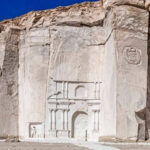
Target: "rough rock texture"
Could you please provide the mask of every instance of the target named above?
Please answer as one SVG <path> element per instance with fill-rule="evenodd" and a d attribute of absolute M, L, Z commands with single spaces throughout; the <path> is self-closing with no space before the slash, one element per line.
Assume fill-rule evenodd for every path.
<path fill-rule="evenodd" d="M 0 100 L 1 98 L 0 105 L 1 105 L 0 114 L 1 121 L 0 128 L 3 130 L 0 130 L 0 133 L 1 137 L 6 137 L 9 135 L 10 137 L 14 137 L 18 136 L 18 119 L 19 115 L 18 110 L 19 106 L 18 95 L 18 78 L 19 58 L 19 50 L 18 46 L 19 38 L 19 30 L 11 28 L 7 35 L 5 38 L 5 49 L 2 49 L 1 54 L 2 52 L 1 58 L 1 66 L 0 85 Z M 3 56 L 5 57 L 2 58 L 2 55 Z M 5 54 L 4 52 L 5 50 Z"/>
<path fill-rule="evenodd" d="M 101 26 L 103 22 L 103 20 L 105 16 L 105 11 L 102 7 L 102 6 L 101 2 L 89 3 L 88 2 L 86 3 L 76 4 L 76 5 L 65 7 L 59 7 L 55 9 L 47 10 L 43 11 L 39 11 L 31 12 L 25 15 L 11 20 L 7 20 L 0 23 L 0 25 L 1 31 L 5 29 L 9 26 L 15 25 L 13 26 L 18 26 L 23 29 L 27 29 L 39 27 L 43 27 L 54 26 L 58 25 L 58 26 L 62 25 L 75 26 Z"/>
<path fill-rule="evenodd" d="M 61 7 L 50 10 L 31 12 L 23 16 L 10 20 L 0 22 L 0 90 L 0 120 L 4 120 L 0 127 L 0 137 L 18 137 L 27 139 L 30 138 L 46 138 L 61 137 L 73 138 L 92 141 L 93 140 L 97 141 L 101 137 L 112 137 L 131 140 L 145 140 L 145 115 L 147 94 L 147 75 L 148 59 L 147 55 L 148 25 L 148 13 L 145 7 L 145 1 L 141 0 L 137 0 L 129 1 L 107 0 L 103 2 L 104 7 L 102 7 L 102 2 L 84 3 L 66 7 Z"/>
<path fill-rule="evenodd" d="M 138 136 L 138 128 L 139 124 L 143 124 L 145 126 L 143 122 L 145 118 L 136 117 L 136 113 L 144 109 L 146 105 L 146 97 L 147 85 L 146 87 L 147 79 L 147 42 L 148 20 L 148 14 L 145 10 L 131 6 L 126 5 L 123 5 L 113 8 L 108 19 L 108 24 L 111 17 L 113 21 L 111 25 L 115 29 L 112 33 L 112 38 L 110 42 L 114 44 L 114 50 L 111 57 L 114 57 L 114 69 L 112 70 L 113 76 L 109 76 L 112 78 L 114 76 L 116 84 L 113 84 L 116 86 L 112 89 L 117 89 L 111 94 L 114 95 L 114 100 L 113 105 L 116 101 L 116 110 L 115 108 L 112 114 L 116 112 L 116 116 L 117 120 L 113 123 L 116 127 L 116 133 L 118 138 L 125 139 L 127 138 L 133 140 Z M 106 46 L 106 51 L 113 47 L 108 44 L 108 49 Z M 104 113 L 107 110 L 109 114 L 109 111 L 106 109 L 104 109 Z M 110 102 L 109 101 L 107 105 L 108 107 Z M 106 67 L 106 71 L 109 66 Z M 108 99 L 106 98 L 105 103 Z M 110 106 L 111 111 L 112 106 Z M 110 55 L 109 51 L 108 51 L 109 55 Z M 137 135 L 134 134 L 137 133 Z"/>
<path fill-rule="evenodd" d="M 108 0 L 104 0 L 103 4 L 104 2 L 104 7 L 114 7 L 115 5 L 119 6 L 120 5 L 129 5 L 143 8 L 145 7 L 145 0 L 132 0 L 134 1 L 128 0 L 110 0 L 112 1 Z"/>
<path fill-rule="evenodd" d="M 146 112 L 146 139 L 149 139 L 150 137 L 150 85 L 149 87 L 150 83 L 150 33 L 149 31 L 148 38 L 148 74 L 147 72 L 148 76 L 147 79 L 148 79 L 147 84 L 148 89 L 147 90 L 147 97 Z M 150 22 L 149 24 L 149 29 L 150 27 Z"/>

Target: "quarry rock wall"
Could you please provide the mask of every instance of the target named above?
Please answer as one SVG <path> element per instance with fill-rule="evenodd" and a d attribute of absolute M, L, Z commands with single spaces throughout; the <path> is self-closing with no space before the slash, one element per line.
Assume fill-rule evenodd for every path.
<path fill-rule="evenodd" d="M 108 1 L 106 0 L 102 2 L 88 2 L 66 7 L 59 7 L 55 9 L 31 12 L 15 19 L 3 21 L 0 24 L 0 99 L 0 120 L 3 120 L 3 124 L 0 124 L 0 137 L 4 138 L 11 137 L 18 137 L 23 139 L 38 138 L 53 138 L 60 137 L 75 138 L 80 140 L 97 141 L 105 137 L 109 139 L 113 137 L 125 140 L 145 140 L 146 136 L 145 112 L 147 97 L 147 80 L 148 58 L 147 52 L 148 42 L 148 33 L 149 15 L 145 5 L 148 6 L 144 0 L 122 1 L 116 0 Z"/>

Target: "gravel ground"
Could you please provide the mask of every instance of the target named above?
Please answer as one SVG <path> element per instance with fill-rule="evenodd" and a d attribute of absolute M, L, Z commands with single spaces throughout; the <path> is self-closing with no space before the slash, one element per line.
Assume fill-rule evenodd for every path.
<path fill-rule="evenodd" d="M 122 150 L 150 150 L 150 145 L 106 145 L 109 146 L 114 147 L 119 149 Z"/>
<path fill-rule="evenodd" d="M 51 144 L 43 143 L 39 143 L 31 142 L 33 143 L 27 142 L 11 143 L 4 142 L 0 142 L 0 150 L 92 150 L 89 148 L 90 149 L 83 147 L 78 146 L 71 144 L 66 144 L 68 143 L 62 144 L 58 143 L 54 144 L 56 143 Z M 150 145 L 118 145 L 118 144 L 116 145 L 104 144 L 104 146 L 107 146 L 120 149 L 121 150 L 150 150 Z M 99 148 L 98 150 L 103 150 L 103 148 Z M 107 150 L 107 148 L 105 149 Z"/>
<path fill-rule="evenodd" d="M 72 144 L 51 144 L 35 143 L 27 143 L 23 142 L 15 143 L 10 143 L 0 142 L 0 150 L 90 150 L 88 149 L 83 147 L 79 147 Z"/>

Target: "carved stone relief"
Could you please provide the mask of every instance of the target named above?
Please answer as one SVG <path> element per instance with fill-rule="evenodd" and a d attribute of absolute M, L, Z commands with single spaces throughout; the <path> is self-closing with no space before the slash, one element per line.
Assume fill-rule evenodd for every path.
<path fill-rule="evenodd" d="M 87 93 L 88 95 L 87 90 L 85 87 L 86 86 L 80 85 L 76 87 L 75 90 L 75 97 L 78 98 L 87 98 L 88 97 Z"/>
<path fill-rule="evenodd" d="M 43 138 L 43 128 L 42 123 L 30 123 L 29 126 L 29 137 L 32 138 Z"/>
<path fill-rule="evenodd" d="M 83 112 L 77 112 L 79 111 L 75 112 L 72 118 L 72 137 L 77 139 L 84 140 L 86 141 L 87 139 L 87 135 L 88 125 L 87 127 L 88 123 L 88 114 L 87 114 Z"/>
<path fill-rule="evenodd" d="M 66 99 L 82 99 L 86 100 L 91 99 L 98 99 L 96 100 L 100 99 L 100 88 L 101 82 L 90 82 L 68 81 L 54 81 L 53 86 L 49 91 L 50 91 L 48 98 L 49 99 L 63 99 L 61 98 Z"/>
<path fill-rule="evenodd" d="M 96 82 L 68 81 L 55 81 L 55 80 L 50 82 L 51 84 L 49 91 L 50 91 L 48 98 L 48 126 L 49 136 L 52 137 L 70 137 L 78 139 L 87 140 L 88 140 L 90 134 L 91 137 L 92 135 L 94 130 L 94 136 L 99 133 L 99 126 L 100 94 L 100 87 L 101 83 L 100 81 Z M 92 113 L 89 115 L 90 111 Z M 78 113 L 78 112 L 82 112 L 83 113 Z"/>
<path fill-rule="evenodd" d="M 134 47 L 125 47 L 123 51 L 123 54 L 125 59 L 128 63 L 129 64 L 137 65 L 141 63 L 141 50 Z"/>
<path fill-rule="evenodd" d="M 100 110 L 93 110 L 94 122 L 93 131 L 99 131 L 99 116 Z"/>

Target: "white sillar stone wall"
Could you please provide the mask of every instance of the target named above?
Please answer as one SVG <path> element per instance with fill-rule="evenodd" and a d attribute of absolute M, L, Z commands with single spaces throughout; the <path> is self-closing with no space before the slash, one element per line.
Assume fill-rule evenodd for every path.
<path fill-rule="evenodd" d="M 0 94 L 1 98 L 0 113 L 0 121 L 6 117 L 4 124 L 0 124 L 0 137 L 20 137 L 21 139 L 58 138 L 73 138 L 81 140 L 94 141 L 98 141 L 99 137 L 112 138 L 118 138 L 126 140 L 145 140 L 145 111 L 147 95 L 147 55 L 148 13 L 145 9 L 143 0 L 135 0 L 132 2 L 128 0 L 122 1 L 117 0 L 107 1 L 104 1 L 104 8 L 99 2 L 91 3 L 84 3 L 80 5 L 75 5 L 70 7 L 38 12 L 34 12 L 15 20 L 15 23 L 10 21 L 2 23 L 0 37 L 0 72 L 0 78 L 1 86 Z M 16 24 L 21 27 L 16 27 L 12 34 L 7 27 Z"/>
<path fill-rule="evenodd" d="M 55 27 L 33 29 L 27 32 L 21 32 L 20 41 L 20 57 L 19 61 L 20 65 L 19 76 L 19 87 L 20 93 L 19 98 L 20 104 L 19 127 L 20 137 L 25 138 L 40 138 L 47 137 L 45 138 L 58 137 L 73 137 L 77 135 L 81 132 L 81 138 L 90 138 L 93 140 L 98 140 L 99 134 L 99 122 L 100 100 L 100 88 L 103 64 L 104 45 L 103 47 L 105 33 L 102 27 L 74 27 L 64 26 L 60 27 L 54 26 Z M 81 122 L 84 120 L 81 127 L 73 127 L 72 123 L 77 124 L 79 123 L 74 123 L 80 120 L 80 114 L 81 116 Z M 84 132 L 82 133 L 82 125 L 87 126 L 88 133 Z M 56 94 L 60 91 L 63 93 L 57 97 L 48 98 Z M 92 121 L 92 125 L 89 116 L 96 118 L 96 122 Z M 93 109 L 89 108 L 92 99 L 94 103 Z M 60 102 L 63 101 L 67 105 L 61 104 L 57 105 L 56 101 Z M 79 115 L 78 119 L 73 121 L 73 116 Z M 77 128 L 78 133 L 73 133 L 73 128 Z M 94 125 L 96 129 L 93 135 Z M 50 117 L 52 117 L 52 122 L 49 121 Z M 67 87 L 68 90 L 64 92 Z M 63 87 L 64 87 L 63 91 L 61 91 Z M 56 84 L 58 84 L 56 89 Z M 52 131 L 50 132 L 51 127 Z"/>
<path fill-rule="evenodd" d="M 104 80 L 103 82 L 105 87 L 102 108 L 104 108 L 104 118 L 109 118 L 103 120 L 105 125 L 103 129 L 103 136 L 114 136 L 121 139 L 138 140 L 145 140 L 145 117 L 144 119 L 146 104 L 147 96 L 147 68 L 148 64 L 147 47 L 148 18 L 148 14 L 146 10 L 132 6 L 117 6 L 112 8 L 108 16 L 105 26 L 110 28 L 110 37 L 105 47 L 106 54 L 104 66 L 106 72 L 104 72 Z"/>
<path fill-rule="evenodd" d="M 19 108 L 20 112 L 19 117 L 19 124 L 20 128 L 19 129 L 20 137 L 27 138 L 29 137 L 29 129 L 30 123 L 32 124 L 36 123 L 37 125 L 38 123 L 43 124 L 45 120 L 45 109 L 47 82 L 48 71 L 49 57 L 50 51 L 49 44 L 50 46 L 49 32 L 49 28 L 39 28 L 37 29 L 33 29 L 27 32 L 21 32 L 20 41 L 20 56 L 19 63 L 20 67 L 19 72 L 19 104 L 20 102 Z"/>

